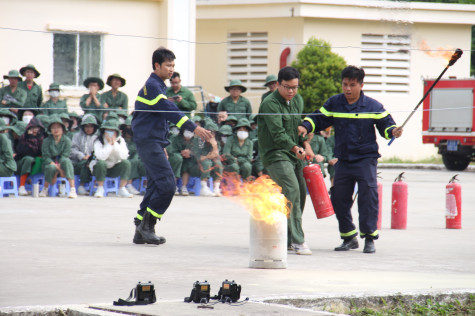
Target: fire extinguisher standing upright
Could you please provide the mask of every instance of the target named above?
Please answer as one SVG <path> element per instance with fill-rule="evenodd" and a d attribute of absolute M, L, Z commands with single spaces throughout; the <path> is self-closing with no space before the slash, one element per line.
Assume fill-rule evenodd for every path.
<path fill-rule="evenodd" d="M 454 182 L 459 180 L 456 178 L 458 174 L 455 174 L 446 186 L 446 229 L 462 229 L 461 220 L 462 206 L 461 189 L 461 185 Z"/>
<path fill-rule="evenodd" d="M 316 213 L 317 219 L 325 218 L 334 214 L 334 210 L 327 191 L 320 166 L 317 164 L 309 164 L 303 168 L 303 175 L 305 179 L 308 191 L 310 196 Z"/>
<path fill-rule="evenodd" d="M 403 180 L 403 176 L 404 172 L 402 172 L 395 180 L 392 186 L 392 194 L 391 217 L 391 229 L 407 229 L 407 206 L 408 188 L 407 184 Z"/>

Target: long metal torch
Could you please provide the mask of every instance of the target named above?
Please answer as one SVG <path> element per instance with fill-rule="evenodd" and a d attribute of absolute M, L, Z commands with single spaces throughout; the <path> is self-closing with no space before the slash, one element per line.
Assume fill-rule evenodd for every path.
<path fill-rule="evenodd" d="M 409 120 L 431 91 L 445 73 L 448 69 L 450 66 L 454 65 L 457 60 L 462 56 L 463 52 L 461 49 L 457 48 L 451 58 L 448 64 L 438 77 L 427 91 L 419 102 L 404 122 L 400 127 L 403 128 Z M 389 141 L 388 146 L 395 140 L 395 137 L 391 137 L 393 138 Z"/>

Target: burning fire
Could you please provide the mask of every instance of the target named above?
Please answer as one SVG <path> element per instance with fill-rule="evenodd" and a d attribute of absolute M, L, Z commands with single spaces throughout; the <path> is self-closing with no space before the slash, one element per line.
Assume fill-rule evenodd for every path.
<path fill-rule="evenodd" d="M 245 208 L 255 220 L 264 221 L 268 224 L 273 224 L 281 220 L 281 213 L 285 214 L 287 218 L 290 213 L 290 203 L 281 192 L 282 192 L 281 187 L 276 184 L 270 177 L 266 175 L 258 178 L 254 181 L 241 183 L 239 175 L 233 174 L 224 175 L 223 180 L 226 184 L 221 187 L 224 195 L 232 198 L 243 205 Z"/>
<path fill-rule="evenodd" d="M 432 50 L 425 40 L 422 40 L 421 44 L 420 45 L 420 49 L 424 51 L 424 53 L 431 57 L 440 58 L 444 58 L 447 62 L 450 61 L 454 51 L 454 49 L 452 46 L 448 45 L 444 48 L 445 47 L 440 47 L 435 50 Z"/>

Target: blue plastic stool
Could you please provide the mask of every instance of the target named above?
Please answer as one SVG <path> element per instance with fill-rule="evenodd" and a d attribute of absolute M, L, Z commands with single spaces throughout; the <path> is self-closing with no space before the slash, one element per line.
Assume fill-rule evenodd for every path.
<path fill-rule="evenodd" d="M 104 196 L 107 196 L 109 192 L 110 193 L 115 193 L 117 196 L 118 194 L 120 181 L 120 177 L 113 178 L 109 177 L 106 177 L 104 183 Z M 95 185 L 96 179 L 94 175 L 89 185 L 90 191 L 89 195 L 92 196 L 97 189 Z"/>
<path fill-rule="evenodd" d="M 146 188 L 145 183 L 147 181 L 147 177 L 146 176 L 142 176 L 144 177 L 141 177 L 140 186 L 140 193 L 144 193 L 146 192 Z"/>
<path fill-rule="evenodd" d="M 48 189 L 48 196 L 54 197 L 59 195 L 59 184 L 63 183 L 64 181 L 65 187 L 65 192 L 63 192 L 68 196 L 70 192 L 70 187 L 69 180 L 65 178 L 61 177 L 57 177 L 57 180 L 55 184 L 51 184 Z"/>
<path fill-rule="evenodd" d="M 11 177 L 0 177 L 0 198 L 4 198 L 4 195 L 9 196 L 10 194 L 14 194 L 16 198 L 17 196 L 18 198 L 18 190 L 17 179 L 16 175 Z"/>
<path fill-rule="evenodd" d="M 201 179 L 198 177 L 190 177 L 188 182 L 187 187 L 188 191 L 189 191 L 193 192 L 195 196 L 199 196 L 200 195 L 201 185 Z"/>
<path fill-rule="evenodd" d="M 43 189 L 45 180 L 43 174 L 36 174 L 32 176 L 33 175 L 31 175 L 27 177 L 31 180 L 31 184 L 28 184 L 28 180 L 27 183 L 25 185 L 25 189 L 28 191 L 33 191 L 32 186 L 33 188 L 33 184 L 39 184 L 39 191 L 40 193 Z"/>

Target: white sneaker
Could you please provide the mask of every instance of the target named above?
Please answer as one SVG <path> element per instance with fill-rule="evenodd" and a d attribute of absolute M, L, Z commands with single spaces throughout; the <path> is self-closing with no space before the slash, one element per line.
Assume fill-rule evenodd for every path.
<path fill-rule="evenodd" d="M 124 187 L 120 187 L 118 192 L 118 196 L 120 197 L 127 198 L 132 198 L 133 196 L 133 194 L 130 194 L 128 190 Z"/>
<path fill-rule="evenodd" d="M 39 192 L 39 197 L 47 197 L 48 195 L 48 188 L 44 187 L 43 186 L 43 190 L 41 190 L 40 194 Z"/>
<path fill-rule="evenodd" d="M 214 185 L 213 190 L 213 192 L 214 196 L 218 197 L 222 196 L 220 188 L 220 182 L 214 182 L 213 187 Z"/>
<path fill-rule="evenodd" d="M 94 197 L 99 198 L 105 197 L 104 196 L 104 187 L 102 186 L 98 186 L 95 193 L 94 192 Z"/>
<path fill-rule="evenodd" d="M 175 196 L 179 195 L 180 194 L 178 186 L 176 186 Z"/>
<path fill-rule="evenodd" d="M 21 196 L 27 196 L 28 194 L 28 193 L 25 188 L 25 186 L 20 186 L 18 189 L 18 194 Z"/>
<path fill-rule="evenodd" d="M 310 249 L 305 242 L 301 244 L 297 244 L 293 243 L 292 242 L 291 247 L 295 250 L 296 254 L 301 255 L 311 255 L 312 253 Z"/>
<path fill-rule="evenodd" d="M 188 196 L 189 194 L 188 190 L 187 190 L 186 186 L 182 186 L 181 191 L 181 195 L 184 196 Z"/>
<path fill-rule="evenodd" d="M 80 185 L 77 190 L 77 194 L 80 195 L 87 195 L 88 193 L 84 186 L 82 185 Z"/>
<path fill-rule="evenodd" d="M 200 194 L 202 196 L 213 196 L 213 193 L 209 188 L 206 181 L 201 181 L 201 185 Z"/>
<path fill-rule="evenodd" d="M 77 198 L 76 190 L 73 186 L 70 190 L 70 194 L 69 192 L 68 198 L 72 199 Z"/>
<path fill-rule="evenodd" d="M 131 184 L 127 184 L 125 187 L 129 193 L 134 195 L 138 195 L 141 193 Z"/>

